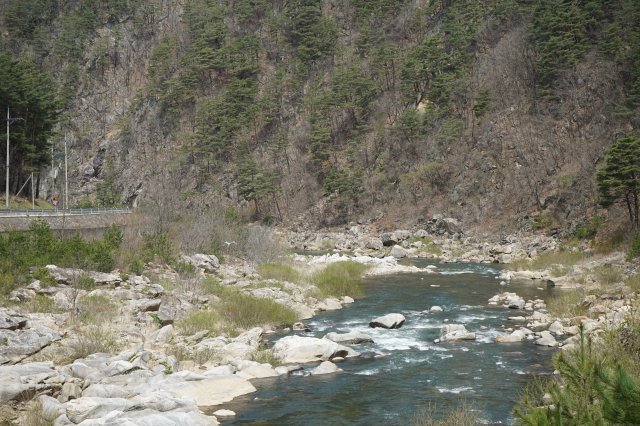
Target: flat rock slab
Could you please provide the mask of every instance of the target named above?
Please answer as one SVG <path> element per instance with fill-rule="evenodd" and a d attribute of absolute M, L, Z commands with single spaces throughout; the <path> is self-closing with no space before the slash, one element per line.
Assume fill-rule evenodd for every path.
<path fill-rule="evenodd" d="M 284 337 L 276 342 L 273 348 L 273 355 L 286 363 L 296 364 L 297 363 L 306 363 L 322 361 L 326 361 L 336 357 L 343 357 L 352 355 L 350 348 L 345 347 L 327 339 L 321 339 L 310 337 L 306 337 L 293 335 Z"/>
<path fill-rule="evenodd" d="M 232 376 L 220 376 L 198 381 L 194 381 L 181 383 L 168 388 L 171 392 L 178 396 L 182 396 L 191 398 L 195 400 L 197 405 L 201 409 L 205 409 L 219 405 L 230 401 L 239 396 L 257 391 L 249 380 L 240 377 Z"/>
<path fill-rule="evenodd" d="M 376 318 L 369 323 L 369 327 L 373 328 L 377 328 L 394 329 L 402 327 L 405 321 L 405 317 L 401 314 L 396 313 L 392 313 L 381 317 Z"/>
<path fill-rule="evenodd" d="M 372 337 L 367 334 L 357 331 L 353 331 L 348 333 L 337 333 L 333 332 L 326 334 L 323 338 L 337 343 L 352 344 L 373 343 Z"/>

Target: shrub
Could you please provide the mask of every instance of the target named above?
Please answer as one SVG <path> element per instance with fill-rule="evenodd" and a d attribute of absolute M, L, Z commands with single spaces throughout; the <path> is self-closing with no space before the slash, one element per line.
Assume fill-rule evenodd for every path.
<path fill-rule="evenodd" d="M 77 305 L 79 315 L 79 319 L 82 323 L 89 324 L 99 324 L 109 322 L 117 312 L 117 306 L 108 297 L 101 295 L 89 295 L 80 299 Z"/>
<path fill-rule="evenodd" d="M 281 365 L 282 363 L 280 359 L 273 354 L 273 349 L 257 349 L 252 355 L 252 360 L 262 364 L 263 363 L 267 363 L 275 367 Z"/>
<path fill-rule="evenodd" d="M 298 316 L 292 309 L 282 305 L 270 299 L 256 297 L 239 292 L 233 292 L 225 297 L 219 311 L 229 330 L 233 332 L 239 329 L 248 329 L 252 327 L 266 325 L 279 326 L 292 324 L 298 320 Z"/>
<path fill-rule="evenodd" d="M 207 311 L 197 311 L 190 314 L 185 319 L 181 320 L 176 323 L 177 328 L 185 335 L 192 335 L 203 330 L 208 330 L 212 333 L 216 334 L 222 330 L 222 324 L 220 316 L 217 312 L 209 310 Z"/>
<path fill-rule="evenodd" d="M 48 296 L 39 294 L 33 298 L 24 303 L 24 307 L 28 312 L 39 313 L 56 313 L 60 310 L 56 308 L 54 300 Z"/>
<path fill-rule="evenodd" d="M 547 301 L 547 308 L 550 314 L 557 317 L 577 316 L 587 314 L 587 307 L 581 304 L 587 293 L 581 288 L 578 289 L 568 289 L 563 291 Z"/>
<path fill-rule="evenodd" d="M 362 294 L 361 286 L 363 273 L 369 268 L 365 265 L 350 260 L 345 262 L 338 262 L 330 264 L 320 271 L 313 274 L 311 278 L 312 283 L 317 286 L 323 296 L 330 296 L 341 297 L 345 296 L 360 297 Z"/>
<path fill-rule="evenodd" d="M 634 259 L 640 256 L 640 234 L 637 234 L 631 243 L 629 250 L 627 254 L 627 258 L 629 261 Z"/>
<path fill-rule="evenodd" d="M 559 250 L 561 251 L 545 252 L 540 254 L 532 260 L 526 259 L 521 259 L 510 264 L 510 268 L 514 270 L 544 270 L 556 267 L 556 272 L 563 270 L 566 272 L 573 266 L 585 258 L 586 256 L 583 252 L 575 251 Z"/>
<path fill-rule="evenodd" d="M 258 264 L 258 273 L 265 279 L 274 279 L 280 281 L 286 281 L 290 282 L 295 283 L 299 282 L 302 278 L 300 273 L 296 269 L 289 265 L 283 264 L 271 263 Z"/>
<path fill-rule="evenodd" d="M 586 239 L 590 239 L 596 236 L 598 230 L 602 225 L 604 223 L 603 218 L 599 216 L 594 216 L 587 224 L 577 227 L 574 232 L 573 237 L 582 240 Z"/>
<path fill-rule="evenodd" d="M 70 352 L 69 355 L 72 360 L 83 358 L 95 353 L 107 353 L 112 354 L 118 351 L 120 346 L 113 331 L 104 326 L 99 326 L 93 325 L 78 330 L 76 335 L 71 341 L 69 345 Z"/>
<path fill-rule="evenodd" d="M 600 284 L 609 285 L 621 282 L 623 279 L 623 272 L 618 267 L 611 265 L 603 265 L 593 269 L 592 272 L 596 281 Z"/>

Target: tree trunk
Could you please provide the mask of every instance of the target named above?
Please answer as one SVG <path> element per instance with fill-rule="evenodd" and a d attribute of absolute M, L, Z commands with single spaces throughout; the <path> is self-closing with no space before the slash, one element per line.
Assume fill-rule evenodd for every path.
<path fill-rule="evenodd" d="M 632 226 L 635 230 L 636 226 L 636 222 L 634 219 L 633 209 L 631 203 L 630 194 L 628 193 L 626 194 L 625 195 L 625 201 L 627 206 L 628 212 Z"/>

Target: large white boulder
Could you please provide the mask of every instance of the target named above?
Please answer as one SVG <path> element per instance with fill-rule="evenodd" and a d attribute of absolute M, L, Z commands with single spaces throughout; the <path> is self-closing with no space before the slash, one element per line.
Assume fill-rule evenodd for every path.
<path fill-rule="evenodd" d="M 405 321 L 405 317 L 401 314 L 397 313 L 392 313 L 376 318 L 369 323 L 369 327 L 374 328 L 381 328 L 392 329 L 399 328 L 403 325 Z"/>
<path fill-rule="evenodd" d="M 103 417 L 114 411 L 124 411 L 134 406 L 134 402 L 130 400 L 122 398 L 81 397 L 70 401 L 65 404 L 66 414 L 69 420 L 76 424 L 80 423 L 87 419 L 94 419 Z"/>
<path fill-rule="evenodd" d="M 323 361 L 329 360 L 335 357 L 357 356 L 357 353 L 350 349 L 327 339 L 321 339 L 294 335 L 292 336 L 287 336 L 277 341 L 273 347 L 273 355 L 285 363 L 305 363 Z"/>
<path fill-rule="evenodd" d="M 464 325 L 460 324 L 448 324 L 441 327 L 440 338 L 441 342 L 447 341 L 462 340 L 475 340 L 476 336 L 474 332 L 471 332 L 466 329 Z"/>

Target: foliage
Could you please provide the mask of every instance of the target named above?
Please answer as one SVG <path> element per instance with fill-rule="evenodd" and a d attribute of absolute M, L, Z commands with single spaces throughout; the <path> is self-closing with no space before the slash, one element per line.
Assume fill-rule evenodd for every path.
<path fill-rule="evenodd" d="M 0 109 L 5 115 L 9 107 L 11 116 L 23 119 L 13 123 L 10 128 L 11 138 L 10 170 L 12 174 L 10 179 L 12 183 L 10 190 L 15 193 L 25 181 L 31 172 L 37 172 L 50 160 L 50 153 L 48 140 L 60 116 L 59 104 L 53 89 L 55 85 L 49 76 L 40 70 L 32 63 L 24 61 L 18 62 L 12 60 L 10 56 L 0 53 L 0 79 L 3 83 L 0 87 Z"/>
<path fill-rule="evenodd" d="M 630 260 L 634 259 L 640 256 L 640 234 L 636 234 L 636 235 L 632 241 L 627 254 L 627 259 Z"/>
<path fill-rule="evenodd" d="M 122 233 L 117 227 L 113 226 L 107 229 L 102 238 L 91 241 L 84 240 L 78 234 L 65 238 L 54 237 L 53 233 L 46 221 L 36 220 L 30 224 L 30 231 L 24 232 L 11 232 L 0 235 L 0 273 L 12 276 L 14 285 L 26 284 L 30 268 L 35 267 L 37 277 L 46 279 L 41 268 L 49 264 L 55 264 L 59 266 L 91 269 L 106 272 L 113 270 L 115 254 L 122 240 Z M 1 291 L 7 292 L 12 290 L 12 286 L 4 286 Z"/>
<path fill-rule="evenodd" d="M 209 330 L 211 333 L 216 334 L 221 330 L 221 319 L 217 311 L 203 310 L 201 311 L 197 311 L 189 314 L 187 318 L 177 321 L 176 325 L 181 332 L 186 335 L 192 335 L 203 330 Z"/>
<path fill-rule="evenodd" d="M 350 261 L 332 263 L 326 266 L 321 270 L 315 273 L 311 277 L 312 283 L 317 286 L 323 296 L 328 296 L 341 297 L 345 296 L 358 297 L 362 295 L 362 276 L 368 268 L 365 264 Z"/>
<path fill-rule="evenodd" d="M 286 17 L 285 31 L 287 39 L 296 50 L 297 56 L 303 64 L 309 64 L 316 60 L 332 53 L 336 45 L 337 33 L 337 29 L 332 21 L 324 17 L 321 10 L 321 2 L 318 0 L 294 0 L 286 3 L 285 15 Z"/>
<path fill-rule="evenodd" d="M 632 226 L 636 229 L 640 226 L 640 137 L 629 134 L 619 139 L 610 146 L 605 159 L 605 163 L 597 172 L 598 191 L 600 196 L 600 204 L 604 207 L 609 207 L 615 203 L 623 201 L 626 206 Z"/>
<path fill-rule="evenodd" d="M 239 292 L 230 292 L 224 299 L 219 311 L 230 330 L 247 329 L 257 326 L 271 325 L 276 327 L 285 326 L 289 326 L 298 320 L 297 314 L 290 308 L 280 304 L 270 299 L 256 297 Z"/>
<path fill-rule="evenodd" d="M 111 354 L 117 352 L 121 346 L 114 332 L 107 326 L 90 325 L 76 330 L 76 334 L 71 340 L 68 346 L 70 352 L 68 355 L 71 360 L 83 358 L 95 353 L 107 353 Z"/>
<path fill-rule="evenodd" d="M 604 222 L 603 218 L 599 216 L 593 216 L 587 224 L 580 226 L 576 228 L 573 234 L 574 238 L 576 238 L 580 240 L 591 239 L 595 237 L 599 229 Z"/>
<path fill-rule="evenodd" d="M 524 259 L 513 262 L 510 264 L 510 268 L 514 270 L 544 270 L 553 267 L 554 265 L 566 267 L 571 267 L 582 260 L 586 257 L 585 253 L 579 251 L 562 250 L 558 251 L 549 251 L 538 254 L 534 259 Z"/>
<path fill-rule="evenodd" d="M 296 269 L 289 265 L 284 264 L 270 263 L 262 263 L 264 264 L 259 264 L 257 269 L 259 274 L 265 279 L 274 279 L 280 281 L 287 281 L 293 283 L 298 283 L 301 279 L 301 274 Z"/>
<path fill-rule="evenodd" d="M 577 349 L 570 353 L 562 350 L 553 362 L 561 376 L 559 380 L 551 380 L 542 390 L 550 394 L 552 403 L 541 407 L 536 398 L 530 395 L 523 400 L 515 411 L 520 423 L 529 425 L 552 424 L 603 424 L 607 423 L 622 424 L 634 424 L 640 422 L 640 378 L 631 374 L 618 360 L 609 358 L 597 352 L 594 348 L 590 337 L 586 337 L 581 327 L 579 345 Z"/>

